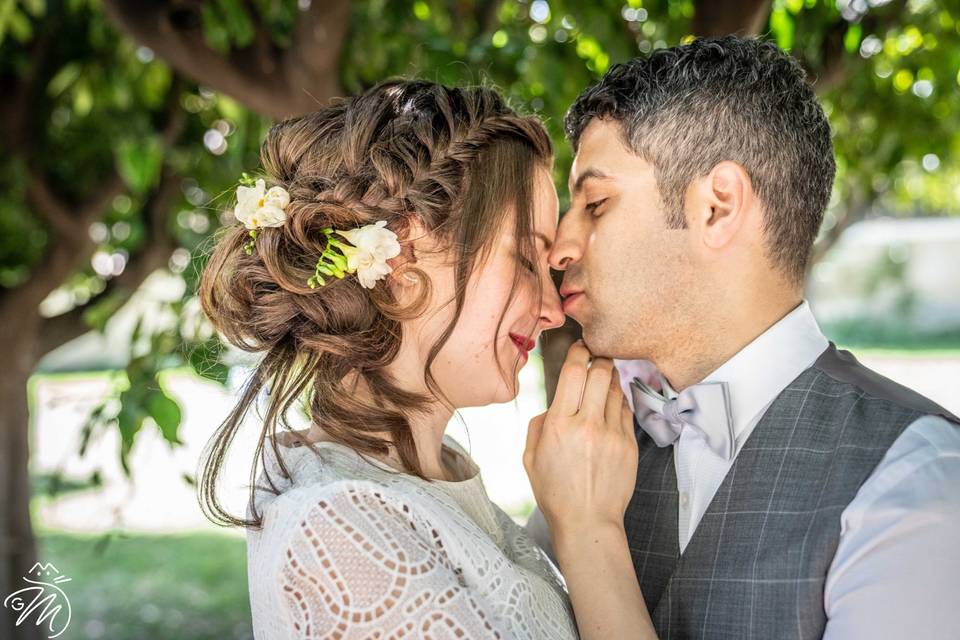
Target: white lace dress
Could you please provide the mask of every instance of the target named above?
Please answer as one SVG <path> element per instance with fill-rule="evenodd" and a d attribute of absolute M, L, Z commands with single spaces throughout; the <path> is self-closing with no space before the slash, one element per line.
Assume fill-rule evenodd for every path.
<path fill-rule="evenodd" d="M 578 637 L 564 583 L 552 563 L 520 527 L 489 500 L 475 464 L 452 438 L 445 437 L 448 461 L 460 467 L 466 480 L 426 482 L 333 442 L 314 443 L 319 456 L 306 446 L 279 447 L 292 478 L 284 479 L 270 445 L 264 447 L 265 464 L 281 494 L 257 489 L 256 503 L 265 523 L 262 529 L 247 531 L 249 584 L 254 633 L 257 640 L 300 638 L 451 638 L 539 638 L 560 640 Z M 257 487 L 270 487 L 261 472 Z"/>

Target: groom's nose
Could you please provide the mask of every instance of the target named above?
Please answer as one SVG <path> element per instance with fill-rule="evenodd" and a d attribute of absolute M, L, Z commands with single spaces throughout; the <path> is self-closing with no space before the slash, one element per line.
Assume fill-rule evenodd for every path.
<path fill-rule="evenodd" d="M 569 210 L 560 220 L 553 246 L 548 256 L 548 261 L 551 267 L 556 270 L 565 270 L 571 265 L 580 261 L 582 257 L 586 230 L 582 226 L 576 214 Z"/>

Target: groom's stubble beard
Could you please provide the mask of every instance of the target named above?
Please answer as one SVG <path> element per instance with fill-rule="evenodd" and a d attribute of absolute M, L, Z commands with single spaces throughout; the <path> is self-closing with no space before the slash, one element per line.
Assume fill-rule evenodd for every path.
<path fill-rule="evenodd" d="M 690 345 L 692 335 L 702 329 L 698 319 L 701 301 L 697 299 L 691 265 L 688 257 L 669 250 L 652 260 L 639 255 L 650 256 L 654 253 L 637 252 L 631 260 L 620 269 L 608 271 L 595 282 L 588 283 L 590 313 L 583 326 L 584 341 L 594 355 L 622 359 L 671 360 Z"/>

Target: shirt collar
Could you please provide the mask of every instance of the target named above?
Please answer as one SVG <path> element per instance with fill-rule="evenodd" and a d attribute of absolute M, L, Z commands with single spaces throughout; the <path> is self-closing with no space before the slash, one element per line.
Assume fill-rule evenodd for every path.
<path fill-rule="evenodd" d="M 810 308 L 808 301 L 803 300 L 800 304 L 705 378 L 702 382 L 727 382 L 735 435 L 739 436 L 753 421 L 794 379 L 811 366 L 829 345 Z"/>
<path fill-rule="evenodd" d="M 758 415 L 799 375 L 813 364 L 829 345 L 827 338 L 823 335 L 807 301 L 803 300 L 799 305 L 705 378 L 703 382 L 728 382 L 735 436 L 740 436 Z M 677 393 L 648 360 L 615 360 L 614 363 L 620 372 L 623 391 L 632 410 L 632 396 L 629 383 L 636 375 L 655 388 L 659 387 L 666 398 L 675 398 Z"/>

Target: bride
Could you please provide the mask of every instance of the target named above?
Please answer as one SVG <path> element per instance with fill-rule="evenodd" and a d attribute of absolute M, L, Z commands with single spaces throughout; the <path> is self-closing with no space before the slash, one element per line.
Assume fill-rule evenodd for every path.
<path fill-rule="evenodd" d="M 243 178 L 234 212 L 241 223 L 223 233 L 202 274 L 200 293 L 206 315 L 231 344 L 263 355 L 237 406 L 207 445 L 200 484 L 202 505 L 215 522 L 247 527 L 249 587 L 255 636 L 260 640 L 287 638 L 567 638 L 654 637 L 623 534 L 623 515 L 635 482 L 637 455 L 631 416 L 609 359 L 592 359 L 583 344 L 574 344 L 566 359 L 553 406 L 529 425 L 524 464 L 552 533 L 561 574 L 527 534 L 487 498 L 476 464 L 444 431 L 456 408 L 511 401 L 518 393 L 518 373 L 541 332 L 563 325 L 564 317 L 546 259 L 557 228 L 558 199 L 551 177 L 553 149 L 538 119 L 517 114 L 490 88 L 450 88 L 424 81 L 387 81 L 361 95 L 274 125 L 261 146 L 262 179 Z M 245 518 L 228 513 L 218 499 L 216 485 L 233 436 L 263 390 L 268 404 L 252 465 L 255 480 Z M 311 420 L 311 429 L 293 432 L 283 418 L 290 406 L 301 401 Z"/>

